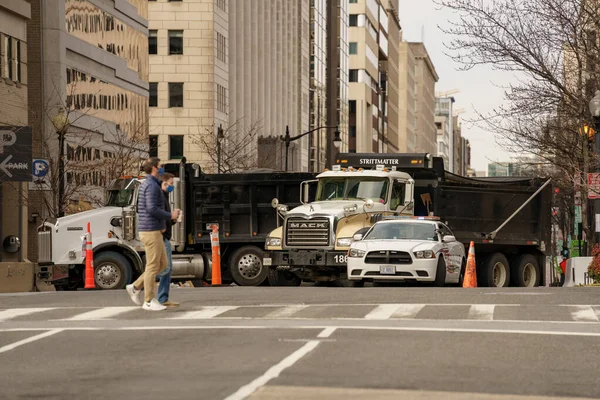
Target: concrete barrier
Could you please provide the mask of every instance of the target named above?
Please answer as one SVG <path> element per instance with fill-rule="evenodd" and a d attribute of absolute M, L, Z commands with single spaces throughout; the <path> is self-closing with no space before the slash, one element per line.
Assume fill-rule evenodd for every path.
<path fill-rule="evenodd" d="M 26 262 L 0 262 L 0 293 L 29 292 L 34 290 L 34 264 Z"/>
<path fill-rule="evenodd" d="M 566 272 L 565 281 L 562 287 L 572 287 L 576 285 L 585 283 L 585 274 L 593 258 L 594 257 L 575 257 L 567 260 Z"/>

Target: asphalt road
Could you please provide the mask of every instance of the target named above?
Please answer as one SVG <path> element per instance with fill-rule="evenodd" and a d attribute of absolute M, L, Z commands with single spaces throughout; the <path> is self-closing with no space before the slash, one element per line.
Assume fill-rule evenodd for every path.
<path fill-rule="evenodd" d="M 239 399 L 267 400 L 276 399 L 509 399 L 600 398 L 600 387 L 597 368 L 600 351 L 600 292 L 598 288 L 485 289 L 435 288 L 324 288 L 318 287 L 276 288 L 211 287 L 192 289 L 173 289 L 171 298 L 183 302 L 180 308 L 158 313 L 145 312 L 132 304 L 124 291 L 103 292 L 99 291 L 0 295 L 0 399 Z"/>

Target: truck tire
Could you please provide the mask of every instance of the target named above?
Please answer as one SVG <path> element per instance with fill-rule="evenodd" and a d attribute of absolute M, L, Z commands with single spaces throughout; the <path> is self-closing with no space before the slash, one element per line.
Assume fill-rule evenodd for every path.
<path fill-rule="evenodd" d="M 132 273 L 132 267 L 130 261 L 123 255 L 119 253 L 111 251 L 104 251 L 94 256 L 94 280 L 96 288 L 106 290 L 123 289 L 131 281 Z"/>
<path fill-rule="evenodd" d="M 268 268 L 262 265 L 263 252 L 259 248 L 252 246 L 244 246 L 234 252 L 229 261 L 229 266 L 232 277 L 235 283 L 240 286 L 260 286 L 267 278 L 268 272 Z"/>
<path fill-rule="evenodd" d="M 508 287 L 510 283 L 510 265 L 506 257 L 501 253 L 493 253 L 485 259 L 481 267 L 478 282 L 481 287 Z"/>
<path fill-rule="evenodd" d="M 535 287 L 539 286 L 540 278 L 540 272 L 539 265 L 535 257 L 529 254 L 524 254 L 515 258 L 511 264 L 511 276 L 512 284 L 517 287 Z"/>
<path fill-rule="evenodd" d="M 435 279 L 433 285 L 435 287 L 443 287 L 445 286 L 446 278 L 446 265 L 443 256 L 440 256 L 438 260 Z"/>
<path fill-rule="evenodd" d="M 271 268 L 268 272 L 268 279 L 271 286 L 301 286 L 302 280 L 298 277 L 292 273 L 287 271 L 279 271 L 275 268 Z"/>

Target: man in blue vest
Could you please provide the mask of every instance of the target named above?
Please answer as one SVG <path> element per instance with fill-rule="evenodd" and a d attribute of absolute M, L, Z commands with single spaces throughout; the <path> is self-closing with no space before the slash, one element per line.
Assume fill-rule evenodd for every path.
<path fill-rule="evenodd" d="M 154 287 L 157 274 L 168 266 L 168 261 L 162 233 L 166 230 L 166 220 L 177 220 L 180 210 L 176 209 L 170 213 L 165 210 L 165 203 L 160 176 L 164 174 L 164 169 L 160 165 L 160 159 L 152 157 L 144 162 L 143 169 L 147 176 L 139 188 L 138 207 L 138 228 L 140 239 L 144 245 L 146 258 L 146 265 L 144 273 L 132 284 L 125 287 L 135 305 L 141 305 L 145 311 L 161 311 L 167 308 L 154 297 Z M 141 294 L 142 289 L 144 289 L 144 302 L 142 306 Z"/>

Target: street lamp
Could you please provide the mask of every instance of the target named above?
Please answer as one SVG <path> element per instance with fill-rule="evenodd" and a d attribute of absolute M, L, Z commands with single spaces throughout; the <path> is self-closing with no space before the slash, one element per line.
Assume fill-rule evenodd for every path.
<path fill-rule="evenodd" d="M 594 150 L 596 158 L 594 165 L 594 170 L 597 174 L 600 170 L 600 166 L 598 164 L 598 158 L 600 154 L 600 90 L 597 90 L 594 97 L 590 100 L 589 109 L 592 116 L 593 127 L 595 132 L 594 137 Z M 595 223 L 596 243 L 600 243 L 600 199 L 595 199 L 594 201 Z"/>
<path fill-rule="evenodd" d="M 65 168 L 65 153 L 64 149 L 66 133 L 70 125 L 70 121 L 63 108 L 61 107 L 56 115 L 51 119 L 58 137 L 59 152 L 58 191 L 58 217 L 64 216 L 64 198 L 65 184 L 64 180 Z"/>
<path fill-rule="evenodd" d="M 224 138 L 224 134 L 223 129 L 221 123 L 217 129 L 217 173 L 221 173 L 221 143 Z"/>
<path fill-rule="evenodd" d="M 337 125 L 335 126 L 321 126 L 308 131 L 296 136 L 291 137 L 289 133 L 289 126 L 286 125 L 286 131 L 285 136 L 280 136 L 280 140 L 282 140 L 285 144 L 286 149 L 285 158 L 285 171 L 288 172 L 288 156 L 290 143 L 299 139 L 309 134 L 321 129 L 326 129 L 335 128 L 334 137 L 334 143 L 335 147 L 339 149 L 341 145 L 340 133 Z"/>

